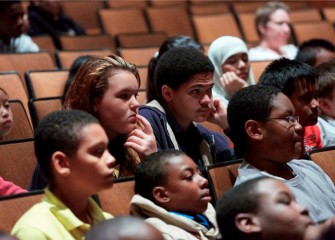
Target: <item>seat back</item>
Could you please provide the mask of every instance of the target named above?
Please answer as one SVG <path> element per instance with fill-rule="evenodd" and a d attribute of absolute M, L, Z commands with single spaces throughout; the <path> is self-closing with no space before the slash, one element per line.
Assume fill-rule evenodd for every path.
<path fill-rule="evenodd" d="M 33 173 L 36 163 L 34 148 L 34 139 L 31 138 L 27 139 L 22 139 L 10 141 L 0 141 L 0 167 L 0 176 L 7 180 L 12 182 L 24 189 L 28 189 L 29 188 Z"/>
<path fill-rule="evenodd" d="M 50 112 L 62 110 L 62 102 L 61 97 L 50 97 L 48 98 L 42 98 L 30 99 L 28 103 L 29 109 L 33 124 L 34 129 L 37 125 L 40 119 L 41 119 Z"/>
<path fill-rule="evenodd" d="M 229 12 L 225 14 L 207 15 L 196 15 L 192 17 L 193 22 L 198 40 L 203 44 L 208 44 L 212 42 L 219 37 L 224 35 L 235 36 L 241 38 L 241 34 L 239 30 L 238 26 L 234 18 Z"/>
<path fill-rule="evenodd" d="M 188 2 L 188 0 L 180 0 L 176 1 L 166 0 L 149 0 L 151 6 L 158 7 L 175 6 L 187 6 Z"/>
<path fill-rule="evenodd" d="M 29 98 L 40 98 L 49 97 L 62 96 L 65 83 L 67 79 L 69 74 L 69 70 L 46 70 L 44 71 L 27 71 L 25 75 L 26 83 L 28 90 Z"/>
<path fill-rule="evenodd" d="M 229 5 L 225 2 L 219 1 L 215 1 L 211 2 L 205 1 L 202 3 L 197 4 L 197 2 L 201 2 L 199 1 L 191 0 L 192 2 L 189 7 L 189 12 L 190 10 L 191 15 L 202 15 L 217 14 L 228 13 L 230 12 Z"/>
<path fill-rule="evenodd" d="M 119 34 L 126 33 L 138 33 L 149 32 L 149 28 L 147 24 L 142 10 L 134 8 L 118 8 L 116 9 L 103 9 L 99 10 L 99 16 L 105 33 L 106 33 L 113 37 Z"/>
<path fill-rule="evenodd" d="M 69 16 L 77 23 L 82 27 L 85 29 L 86 34 L 99 34 L 101 33 L 101 29 L 97 15 L 97 11 L 105 6 L 103 6 L 103 1 L 62 1 L 62 6 L 64 10 L 64 13 Z"/>
<path fill-rule="evenodd" d="M 243 160 L 239 159 L 238 160 L 234 160 L 220 163 L 208 166 L 206 170 L 208 176 L 209 184 L 212 190 L 213 198 L 214 196 L 214 201 L 218 200 L 223 194 L 225 192 L 235 185 L 234 184 L 238 175 L 238 169 L 242 161 Z"/>
<path fill-rule="evenodd" d="M 320 22 L 312 22 L 296 23 L 292 24 L 293 30 L 294 35 L 298 44 L 300 44 L 305 41 L 314 38 L 321 38 L 326 39 L 332 42 L 335 42 L 335 32 L 332 24 L 328 22 L 322 21 L 318 21 Z"/>
<path fill-rule="evenodd" d="M 29 118 L 25 109 L 21 101 L 20 100 L 16 100 L 10 99 L 12 100 L 9 100 L 10 107 L 13 115 L 13 119 L 14 123 L 12 131 L 6 136 L 5 136 L 4 140 L 6 141 L 19 139 L 32 138 L 34 137 L 33 130 L 30 122 L 30 118 Z"/>
<path fill-rule="evenodd" d="M 260 39 L 255 26 L 255 13 L 253 12 L 247 12 L 243 13 L 239 13 L 237 14 L 241 27 L 242 31 L 244 35 L 245 41 L 249 43 L 252 42 L 256 43 Z"/>
<path fill-rule="evenodd" d="M 334 23 L 335 21 L 335 8 L 334 6 L 332 7 L 327 7 L 322 9 L 323 15 L 324 15 L 326 20 L 329 22 Z"/>
<path fill-rule="evenodd" d="M 321 149 L 319 149 L 313 150 L 307 153 L 310 159 L 320 166 L 325 173 L 330 177 L 334 184 L 335 184 L 335 146 L 331 146 L 333 147 L 325 147 Z"/>
<path fill-rule="evenodd" d="M 259 77 L 261 76 L 265 69 L 272 61 L 250 61 L 250 66 L 252 70 L 254 75 L 255 83 L 258 83 L 259 81 Z"/>
<path fill-rule="evenodd" d="M 114 50 L 115 50 L 115 43 L 111 37 L 107 35 L 86 35 L 78 36 L 80 35 L 74 36 L 62 35 L 61 37 L 60 35 L 60 40 L 62 47 L 63 50 L 82 50 L 95 49 L 108 48 Z"/>
<path fill-rule="evenodd" d="M 123 48 L 133 48 L 154 47 L 160 47 L 163 42 L 165 41 L 168 36 L 165 32 L 156 32 L 152 33 L 135 33 L 119 34 L 116 38 L 116 40 L 118 47 Z"/>
<path fill-rule="evenodd" d="M 56 68 L 53 60 L 49 52 L 41 51 L 42 52 L 30 53 L 0 53 L 0 72 L 9 71 L 16 71 L 20 75 L 23 85 L 26 89 L 24 78 L 24 73 L 29 70 L 51 70 Z"/>
<path fill-rule="evenodd" d="M 120 56 L 125 59 L 125 60 L 138 66 L 148 66 L 150 60 L 158 50 L 158 47 L 150 47 L 148 48 L 125 48 L 119 49 Z"/>
<path fill-rule="evenodd" d="M 74 61 L 80 56 L 88 55 L 101 56 L 106 56 L 110 55 L 114 53 L 111 49 L 100 49 L 98 50 L 85 50 L 61 51 L 56 51 L 56 59 L 59 66 L 60 67 L 64 69 L 69 69 Z"/>
<path fill-rule="evenodd" d="M 27 211 L 34 205 L 39 202 L 44 195 L 44 191 L 40 190 L 26 193 L 18 194 L 0 198 L 0 229 L 5 232 L 9 233 L 12 229 L 21 216 Z"/>
<path fill-rule="evenodd" d="M 195 36 L 189 14 L 188 13 L 186 7 L 180 6 L 167 6 L 165 7 L 150 7 L 145 10 L 147 16 L 152 30 L 158 32 L 162 32 L 160 31 L 166 32 L 168 36 L 186 35 L 194 38 Z"/>
<path fill-rule="evenodd" d="M 45 50 L 53 54 L 56 49 L 56 48 L 52 39 L 51 36 L 47 35 L 43 35 L 41 36 L 35 36 L 31 37 L 34 42 L 39 46 L 40 50 Z"/>
<path fill-rule="evenodd" d="M 98 197 L 102 210 L 111 214 L 115 216 L 129 215 L 130 211 L 130 202 L 134 194 L 134 190 L 135 182 L 134 177 L 129 177 L 127 178 L 119 179 L 115 180 L 113 187 L 107 190 L 98 193 Z"/>
<path fill-rule="evenodd" d="M 322 21 L 322 18 L 320 13 L 318 9 L 314 8 L 305 8 L 307 9 L 303 9 L 291 10 L 289 14 L 292 23 L 301 22 L 318 21 Z"/>
<path fill-rule="evenodd" d="M 235 2 L 231 2 L 231 6 L 233 11 L 238 14 L 240 13 L 251 12 L 255 14 L 258 8 L 265 4 L 263 3 L 265 2 L 257 1 L 233 1 Z"/>
<path fill-rule="evenodd" d="M 115 0 L 107 0 L 107 4 L 108 8 L 140 8 L 142 9 L 148 6 L 148 1 L 144 0 L 129 0 L 125 1 Z"/>

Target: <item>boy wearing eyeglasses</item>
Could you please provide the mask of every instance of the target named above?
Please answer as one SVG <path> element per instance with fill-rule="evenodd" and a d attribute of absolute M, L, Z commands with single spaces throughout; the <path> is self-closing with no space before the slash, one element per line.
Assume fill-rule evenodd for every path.
<path fill-rule="evenodd" d="M 317 75 L 313 67 L 309 65 L 299 61 L 283 58 L 270 63 L 260 77 L 259 82 L 260 85 L 267 85 L 279 88 L 291 101 L 296 111 L 296 115 L 299 116 L 299 122 L 302 127 L 302 129 L 304 140 L 302 147 L 303 151 L 300 153 L 302 154 L 311 150 L 322 147 L 322 143 L 320 135 L 320 129 L 316 124 L 318 120 L 319 104 L 317 98 L 318 93 L 317 90 Z"/>
<path fill-rule="evenodd" d="M 237 92 L 230 101 L 227 110 L 229 127 L 230 125 L 229 136 L 234 143 L 235 153 L 237 158 L 245 158 L 238 170 L 238 177 L 235 183 L 237 185 L 247 180 L 262 176 L 269 176 L 280 180 L 289 186 L 296 197 L 298 203 L 307 208 L 313 221 L 318 222 L 327 219 L 335 214 L 335 190 L 334 185 L 328 176 L 324 173 L 320 167 L 310 160 L 297 159 L 301 154 L 303 128 L 300 124 L 293 105 L 288 97 L 277 88 L 270 86 L 255 85 L 247 87 Z"/>

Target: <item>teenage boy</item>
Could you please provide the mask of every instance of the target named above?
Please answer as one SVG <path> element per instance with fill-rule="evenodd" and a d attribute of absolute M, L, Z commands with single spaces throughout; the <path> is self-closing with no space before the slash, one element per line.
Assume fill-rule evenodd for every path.
<path fill-rule="evenodd" d="M 335 189 L 334 185 L 328 176 L 313 161 L 300 159 L 296 160 L 301 154 L 302 136 L 303 128 L 299 123 L 299 119 L 289 98 L 285 95 L 277 88 L 270 86 L 257 85 L 244 88 L 237 93 L 230 101 L 228 107 L 228 120 L 230 128 L 229 135 L 234 143 L 235 153 L 238 158 L 244 158 L 244 160 L 239 168 L 235 186 L 249 179 L 261 176 L 269 176 L 280 179 L 289 186 L 300 204 L 307 207 L 313 220 L 317 222 L 327 219 L 335 214 Z"/>
<path fill-rule="evenodd" d="M 138 165 L 135 174 L 135 194 L 131 201 L 131 212 L 136 216 L 142 217 L 146 219 L 145 221 L 156 227 L 163 235 L 164 239 L 174 240 L 181 239 L 187 240 L 206 239 L 216 239 L 220 236 L 215 219 L 215 211 L 213 207 L 210 203 L 211 199 L 208 187 L 208 181 L 202 177 L 198 168 L 194 161 L 184 153 L 178 150 L 171 149 L 157 152 L 150 155 Z"/>
<path fill-rule="evenodd" d="M 115 158 L 107 151 L 108 139 L 105 132 L 96 118 L 85 112 L 77 110 L 67 110 L 54 112 L 46 116 L 38 125 L 35 132 L 35 151 L 38 162 L 50 185 L 45 190 L 45 196 L 40 203 L 36 204 L 21 217 L 13 228 L 12 233 L 20 239 L 82 239 L 86 232 L 90 231 L 90 226 L 104 220 L 112 217 L 110 214 L 104 213 L 90 196 L 102 190 L 112 187 L 114 176 L 114 168 Z"/>
<path fill-rule="evenodd" d="M 306 151 L 312 150 L 316 148 L 321 148 L 322 144 L 320 136 L 320 130 L 316 124 L 318 119 L 318 111 L 319 105 L 317 99 L 317 76 L 315 70 L 307 64 L 295 60 L 291 60 L 284 58 L 274 61 L 268 66 L 260 77 L 259 82 L 260 85 L 267 85 L 279 88 L 291 101 L 299 118 L 299 122 L 303 128 L 304 143 L 302 146 L 302 154 Z"/>
<path fill-rule="evenodd" d="M 212 96 L 213 78 L 214 68 L 209 58 L 195 48 L 183 47 L 185 48 L 174 48 L 169 50 L 160 58 L 155 71 L 155 83 L 159 98 L 139 108 L 139 113 L 149 121 L 153 129 L 156 139 L 158 149 L 177 149 L 181 150 L 191 157 L 202 171 L 205 166 L 218 162 L 233 159 L 232 149 L 230 149 L 226 137 L 222 134 L 212 132 L 200 125 L 195 124 L 194 122 L 202 122 L 209 120 L 217 123 L 221 128 L 226 129 L 228 125 L 226 121 L 226 112 L 222 103 L 218 100 L 213 101 Z"/>
<path fill-rule="evenodd" d="M 297 203 L 291 190 L 281 181 L 273 178 L 265 177 L 260 177 L 255 179 L 249 180 L 227 191 L 219 200 L 216 207 L 218 225 L 222 235 L 222 240 L 284 240 L 327 240 L 335 238 L 335 217 L 330 218 L 326 222 L 319 224 L 314 224 L 309 216 L 306 208 Z"/>
<path fill-rule="evenodd" d="M 321 135 L 322 143 L 324 147 L 329 146 L 335 146 L 335 60 L 329 62 L 321 64 L 315 68 L 318 74 L 318 98 L 320 110 L 320 114 L 318 120 L 318 125 L 320 129 Z"/>
<path fill-rule="evenodd" d="M 295 58 L 295 60 L 303 62 L 312 66 L 315 67 L 325 62 L 327 62 L 335 59 L 335 47 L 333 43 L 332 42 L 325 39 L 311 39 L 302 43 L 299 47 L 298 53 L 297 54 Z"/>

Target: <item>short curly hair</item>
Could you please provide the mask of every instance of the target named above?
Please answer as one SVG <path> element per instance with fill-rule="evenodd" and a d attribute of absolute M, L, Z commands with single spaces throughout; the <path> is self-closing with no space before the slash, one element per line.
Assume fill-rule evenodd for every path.
<path fill-rule="evenodd" d="M 188 82 L 193 76 L 197 74 L 208 73 L 214 73 L 214 67 L 212 63 L 208 57 L 198 50 L 194 48 L 190 47 L 179 47 L 175 48 L 172 48 L 162 55 L 158 62 L 155 72 L 155 84 L 159 99 L 163 101 L 163 98 L 161 90 L 162 86 L 166 85 L 175 90 L 179 88 L 183 84 Z"/>
<path fill-rule="evenodd" d="M 143 197 L 155 201 L 152 194 L 152 190 L 157 186 L 161 186 L 165 185 L 168 180 L 167 177 L 167 170 L 166 166 L 168 165 L 170 160 L 174 157 L 178 156 L 185 155 L 185 153 L 179 150 L 171 149 L 165 149 L 151 154 L 144 159 L 141 163 L 137 165 L 135 173 L 135 193 L 139 194 Z"/>
<path fill-rule="evenodd" d="M 53 112 L 44 117 L 38 124 L 35 131 L 35 153 L 39 164 L 44 174 L 49 181 L 53 179 L 51 167 L 51 158 L 55 151 L 60 151 L 70 156 L 72 156 L 77 150 L 80 143 L 82 129 L 86 126 L 92 124 L 99 124 L 99 121 L 89 113 L 79 110 L 63 110 Z"/>
<path fill-rule="evenodd" d="M 299 47 L 299 49 L 295 59 L 296 60 L 306 63 L 314 67 L 315 67 L 317 60 L 317 56 L 319 52 L 323 49 L 335 53 L 335 47 L 333 43 L 332 42 L 325 39 L 310 39 L 310 40 L 303 42 Z"/>
<path fill-rule="evenodd" d="M 233 240 L 244 239 L 244 234 L 237 228 L 235 224 L 235 220 L 236 216 L 240 213 L 257 213 L 259 206 L 258 201 L 259 197 L 258 188 L 260 182 L 266 180 L 273 179 L 265 176 L 252 179 L 247 181 L 227 191 L 223 195 L 219 200 L 216 205 L 216 217 L 219 229 L 222 234 L 222 240 Z"/>
<path fill-rule="evenodd" d="M 266 119 L 270 114 L 273 106 L 272 104 L 274 97 L 278 95 L 281 92 L 280 89 L 270 86 L 255 85 L 251 85 L 242 89 L 235 94 L 229 102 L 227 110 L 227 115 L 228 121 L 230 128 L 227 133 L 233 142 L 234 146 L 235 154 L 237 158 L 241 158 L 245 157 L 245 154 L 248 149 L 248 140 L 245 128 L 245 123 L 249 120 L 254 120 L 258 121 Z"/>
<path fill-rule="evenodd" d="M 299 85 L 299 82 L 304 81 L 309 85 L 312 86 L 317 84 L 317 76 L 316 72 L 313 67 L 305 63 L 296 60 L 292 60 L 285 58 L 280 59 L 276 60 L 269 64 L 266 68 L 262 74 L 259 79 L 259 84 L 273 86 L 279 88 L 286 96 L 290 97 L 295 91 Z"/>

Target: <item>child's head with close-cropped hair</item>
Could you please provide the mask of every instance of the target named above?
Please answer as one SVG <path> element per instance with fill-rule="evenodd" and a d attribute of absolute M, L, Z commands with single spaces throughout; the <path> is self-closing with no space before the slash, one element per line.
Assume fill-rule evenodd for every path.
<path fill-rule="evenodd" d="M 156 152 L 150 155 L 137 167 L 135 175 L 135 193 L 151 200 L 160 206 L 170 211 L 176 211 L 193 214 L 203 213 L 207 208 L 208 203 L 211 201 L 209 190 L 207 187 L 208 183 L 207 179 L 201 176 L 200 172 L 192 159 L 184 153 L 178 150 L 171 150 L 173 149 Z"/>
<path fill-rule="evenodd" d="M 147 222 L 156 227 L 163 235 L 165 239 L 194 239 L 194 237 L 201 239 L 216 239 L 220 236 L 215 219 L 215 211 L 213 207 L 210 203 L 211 197 L 207 179 L 201 176 L 199 169 L 192 159 L 180 150 L 170 149 L 159 151 L 150 155 L 137 166 L 135 174 L 135 194 L 131 201 L 131 213 L 136 216 L 142 217 Z"/>

